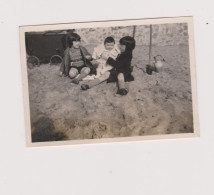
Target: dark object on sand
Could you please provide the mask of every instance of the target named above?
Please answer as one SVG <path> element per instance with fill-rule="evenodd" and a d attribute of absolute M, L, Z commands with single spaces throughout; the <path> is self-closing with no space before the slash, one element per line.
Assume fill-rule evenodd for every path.
<path fill-rule="evenodd" d="M 118 90 L 117 94 L 119 94 L 123 96 L 123 95 L 127 95 L 128 91 L 128 89 L 124 88 L 122 88 Z"/>
<path fill-rule="evenodd" d="M 89 89 L 89 85 L 85 84 L 82 84 L 81 87 L 82 90 L 88 90 Z"/>
<path fill-rule="evenodd" d="M 152 71 L 154 71 L 154 67 L 150 65 L 146 65 L 146 73 L 150 75 L 152 75 Z"/>
<path fill-rule="evenodd" d="M 79 84 L 79 80 L 76 78 L 72 80 L 71 83 L 78 84 Z"/>
<path fill-rule="evenodd" d="M 54 125 L 52 120 L 48 118 L 44 117 L 41 118 L 33 124 L 34 130 L 32 134 L 32 142 L 39 142 L 52 141 L 56 141 L 65 140 L 66 139 L 66 135 L 62 132 L 55 132 L 54 129 Z"/>
<path fill-rule="evenodd" d="M 26 32 L 25 36 L 26 46 L 26 50 L 29 57 L 33 56 L 38 58 L 41 64 L 42 63 L 47 63 L 54 64 L 55 61 L 56 63 L 56 59 L 58 60 L 63 58 L 64 51 L 67 46 L 67 34 L 74 31 L 75 30 L 63 30 L 59 31 L 55 31 L 35 32 Z"/>

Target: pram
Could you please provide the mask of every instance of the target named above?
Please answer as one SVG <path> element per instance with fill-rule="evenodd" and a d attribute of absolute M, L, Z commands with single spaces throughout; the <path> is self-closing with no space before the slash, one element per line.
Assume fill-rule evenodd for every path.
<path fill-rule="evenodd" d="M 66 35 L 69 33 L 75 31 L 73 30 L 62 30 L 58 31 L 54 31 L 36 32 L 26 32 L 25 37 L 26 46 L 27 58 L 27 64 L 30 69 L 34 66 L 41 66 L 39 65 L 43 63 L 56 64 L 62 62 L 63 56 L 64 51 L 67 46 Z"/>

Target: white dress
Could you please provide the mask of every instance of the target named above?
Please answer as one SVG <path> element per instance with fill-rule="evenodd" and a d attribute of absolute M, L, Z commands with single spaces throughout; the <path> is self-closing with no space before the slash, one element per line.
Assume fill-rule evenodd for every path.
<path fill-rule="evenodd" d="M 97 73 L 97 77 L 98 77 L 103 74 L 107 71 L 111 70 L 112 68 L 112 66 L 108 65 L 106 62 L 109 57 L 113 57 L 111 58 L 116 59 L 116 57 L 117 57 L 119 53 L 119 50 L 116 45 L 112 50 L 107 50 L 104 45 L 101 45 L 95 48 L 93 53 L 92 58 L 96 60 L 99 65 L 98 64 Z M 105 58 L 103 57 L 104 55 L 105 57 Z"/>
<path fill-rule="evenodd" d="M 94 51 L 92 55 L 92 58 L 97 62 L 98 66 L 96 70 L 97 72 L 97 74 L 95 75 L 85 77 L 83 80 L 92 80 L 96 78 L 98 78 L 103 74 L 108 71 L 112 69 L 113 67 L 107 64 L 106 62 L 109 57 L 116 59 L 116 58 L 120 52 L 116 45 L 115 46 L 112 50 L 107 50 L 104 45 L 101 45 L 95 48 L 94 47 Z M 105 57 L 105 58 L 102 57 L 106 56 Z"/>

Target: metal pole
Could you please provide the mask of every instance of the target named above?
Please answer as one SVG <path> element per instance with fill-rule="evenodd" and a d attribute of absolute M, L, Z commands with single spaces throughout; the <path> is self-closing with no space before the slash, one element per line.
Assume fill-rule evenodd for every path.
<path fill-rule="evenodd" d="M 136 26 L 133 26 L 133 38 L 135 38 Z"/>
<path fill-rule="evenodd" d="M 152 25 L 150 25 L 150 39 L 149 52 L 149 66 L 151 64 L 151 60 L 152 48 Z"/>

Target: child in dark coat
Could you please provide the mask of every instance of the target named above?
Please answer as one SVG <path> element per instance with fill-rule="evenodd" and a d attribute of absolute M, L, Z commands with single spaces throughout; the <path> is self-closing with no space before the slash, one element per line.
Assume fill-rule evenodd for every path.
<path fill-rule="evenodd" d="M 117 56 L 116 60 L 110 57 L 108 58 L 107 63 L 112 66 L 113 66 L 113 69 L 112 69 L 97 79 L 90 81 L 86 84 L 81 85 L 82 90 L 86 90 L 106 80 L 108 81 L 106 82 L 118 82 L 118 93 L 121 95 L 125 95 L 128 93 L 128 89 L 125 86 L 125 82 L 128 81 L 133 81 L 134 77 L 131 75 L 132 71 L 131 63 L 132 57 L 132 53 L 135 47 L 135 39 L 129 36 L 125 37 L 121 38 L 119 42 L 119 48 L 121 53 Z"/>

